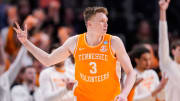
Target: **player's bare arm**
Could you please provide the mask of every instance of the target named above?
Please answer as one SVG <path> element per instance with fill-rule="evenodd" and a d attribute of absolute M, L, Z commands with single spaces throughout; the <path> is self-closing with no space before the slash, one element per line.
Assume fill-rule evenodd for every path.
<path fill-rule="evenodd" d="M 125 81 L 125 85 L 120 96 L 120 97 L 124 96 L 123 97 L 127 98 L 127 97 L 133 86 L 135 82 L 136 76 L 136 74 L 133 69 L 132 65 L 130 61 L 130 59 L 126 51 L 122 41 L 121 39 L 115 36 L 113 36 L 111 41 L 111 45 L 112 49 L 116 56 L 118 62 L 119 61 L 123 69 L 127 75 L 127 77 Z"/>
<path fill-rule="evenodd" d="M 168 36 L 168 31 L 166 17 L 166 11 L 169 5 L 170 1 L 171 0 L 160 0 L 159 3 L 160 10 L 160 14 L 159 29 L 159 56 L 160 62 L 167 63 L 169 63 L 171 60 L 169 53 L 169 42 L 168 38 L 167 34 Z"/>
<path fill-rule="evenodd" d="M 58 63 L 65 60 L 71 53 L 73 53 L 74 48 L 75 48 L 77 37 L 78 36 L 74 36 L 68 39 L 67 40 L 63 45 L 58 48 L 50 54 L 49 54 L 37 47 L 28 40 L 27 35 L 28 37 L 27 25 L 24 26 L 24 30 L 21 29 L 18 23 L 14 23 L 16 24 L 16 27 L 14 27 L 15 32 L 16 30 L 17 36 L 19 40 L 26 48 L 29 52 L 43 64 L 46 66 L 50 66 L 54 64 Z"/>

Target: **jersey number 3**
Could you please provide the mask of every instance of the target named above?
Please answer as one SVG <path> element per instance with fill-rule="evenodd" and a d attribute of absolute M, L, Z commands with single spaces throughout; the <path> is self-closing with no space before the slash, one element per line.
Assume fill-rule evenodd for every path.
<path fill-rule="evenodd" d="M 89 64 L 92 68 L 90 70 L 91 75 L 92 74 L 96 74 L 97 72 L 97 68 L 95 67 L 97 67 L 95 62 L 90 62 Z"/>

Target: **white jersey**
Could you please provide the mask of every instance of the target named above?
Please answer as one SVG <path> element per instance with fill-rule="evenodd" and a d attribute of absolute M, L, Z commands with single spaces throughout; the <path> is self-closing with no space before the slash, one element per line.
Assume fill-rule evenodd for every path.
<path fill-rule="evenodd" d="M 159 52 L 160 64 L 160 68 L 162 72 L 166 72 L 164 73 L 166 74 L 168 78 L 168 82 L 165 89 L 166 95 L 166 101 L 180 101 L 180 85 L 179 87 L 180 83 L 180 64 L 178 64 L 174 61 L 171 58 L 169 54 L 169 42 L 168 38 L 167 23 L 166 21 L 160 21 L 159 26 Z"/>
<path fill-rule="evenodd" d="M 153 91 L 157 88 L 160 82 L 159 83 L 159 79 L 157 73 L 153 70 L 146 70 L 143 72 L 139 72 L 136 68 L 135 70 L 137 73 L 137 78 L 143 78 L 143 81 L 136 86 L 135 90 L 134 101 L 156 101 L 156 97 L 152 97 L 151 95 Z M 158 99 L 160 99 L 159 97 Z"/>
<path fill-rule="evenodd" d="M 71 58 L 67 58 L 64 63 L 64 67 L 68 67 L 66 68 L 68 77 L 73 78 L 71 79 L 75 80 L 75 65 L 72 63 Z"/>
<path fill-rule="evenodd" d="M 42 97 L 40 96 L 39 95 L 38 88 L 36 87 L 34 92 L 31 96 L 30 91 L 30 90 L 27 85 L 28 84 L 23 83 L 25 84 L 19 85 L 17 85 L 13 87 L 11 93 L 12 101 L 43 101 L 39 99 Z"/>
<path fill-rule="evenodd" d="M 23 47 L 22 46 L 15 60 L 10 66 L 9 70 L 3 74 L 1 75 L 0 76 L 0 101 L 10 101 L 11 99 L 10 87 L 14 81 L 19 72 L 21 68 L 23 63 L 22 64 L 22 59 L 23 55 L 28 51 Z"/>
<path fill-rule="evenodd" d="M 68 91 L 66 88 L 66 86 L 64 80 L 65 79 L 69 78 L 72 79 L 74 79 L 69 76 L 69 71 L 67 70 L 64 72 L 60 72 L 55 69 L 55 67 L 52 67 L 48 68 L 44 70 L 40 73 L 40 89 L 42 93 L 42 95 L 45 101 L 73 101 L 74 98 L 73 93 L 72 91 Z"/>
<path fill-rule="evenodd" d="M 11 96 L 10 95 L 10 84 L 8 76 L 10 74 L 8 72 L 4 73 L 1 77 L 0 75 L 0 101 L 10 101 Z"/>

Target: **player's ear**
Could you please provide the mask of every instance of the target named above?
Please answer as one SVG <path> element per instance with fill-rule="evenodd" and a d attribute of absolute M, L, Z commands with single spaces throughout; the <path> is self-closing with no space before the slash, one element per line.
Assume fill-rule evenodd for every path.
<path fill-rule="evenodd" d="M 136 65 L 139 61 L 139 59 L 138 58 L 134 58 L 134 60 L 136 63 Z"/>
<path fill-rule="evenodd" d="M 91 23 L 92 22 L 88 20 L 86 23 L 87 28 L 88 27 L 92 25 Z"/>
<path fill-rule="evenodd" d="M 174 58 L 175 54 L 175 49 L 172 49 L 171 52 Z"/>

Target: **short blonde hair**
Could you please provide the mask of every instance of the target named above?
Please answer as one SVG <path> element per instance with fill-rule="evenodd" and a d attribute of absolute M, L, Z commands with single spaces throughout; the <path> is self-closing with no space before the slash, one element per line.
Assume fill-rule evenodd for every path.
<path fill-rule="evenodd" d="M 85 22 L 85 23 L 94 15 L 98 13 L 105 13 L 103 14 L 108 15 L 108 13 L 107 8 L 103 7 L 89 7 L 85 9 L 83 13 L 84 18 Z"/>

